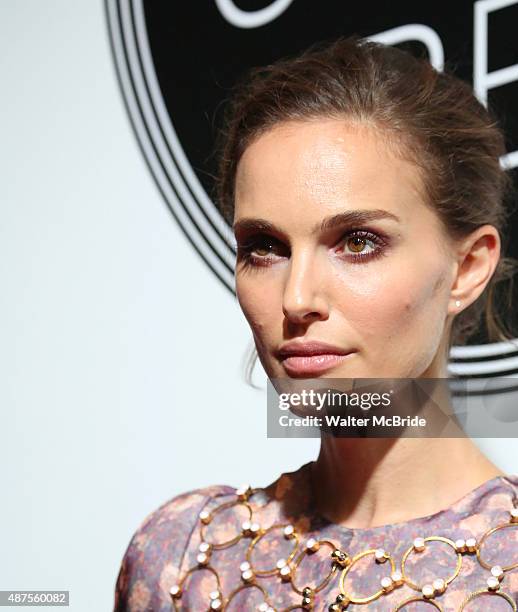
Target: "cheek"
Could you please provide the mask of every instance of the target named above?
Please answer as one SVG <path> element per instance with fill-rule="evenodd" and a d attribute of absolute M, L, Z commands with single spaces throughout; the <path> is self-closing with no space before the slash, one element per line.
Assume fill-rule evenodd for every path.
<path fill-rule="evenodd" d="M 268 282 L 264 279 L 258 280 L 248 277 L 240 278 L 236 276 L 236 292 L 237 298 L 244 315 L 248 322 L 253 332 L 259 339 L 271 330 L 275 320 L 279 318 L 279 312 L 282 317 L 282 305 L 280 301 L 280 291 L 274 282 Z"/>
<path fill-rule="evenodd" d="M 444 265 L 436 266 L 425 265 L 417 261 L 414 266 L 409 266 L 407 262 L 399 268 L 391 263 L 390 267 L 382 267 L 345 275 L 339 281 L 341 294 L 347 297 L 340 300 L 342 314 L 358 334 L 360 338 L 377 338 L 381 343 L 408 336 L 416 338 L 416 334 L 429 333 L 444 323 L 443 303 L 446 304 L 445 290 L 447 286 L 445 269 Z"/>

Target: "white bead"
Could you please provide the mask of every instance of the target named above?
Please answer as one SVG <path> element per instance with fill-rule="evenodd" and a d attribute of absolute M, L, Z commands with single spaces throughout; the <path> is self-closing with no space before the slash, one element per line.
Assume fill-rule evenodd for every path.
<path fill-rule="evenodd" d="M 463 552 L 466 546 L 466 541 L 463 539 L 457 539 L 455 542 L 455 547 L 458 553 L 459 552 Z"/>
<path fill-rule="evenodd" d="M 477 543 L 475 538 L 471 537 L 473 538 L 468 538 L 466 541 L 466 545 L 468 548 L 475 548 Z"/>
<path fill-rule="evenodd" d="M 498 579 L 502 578 L 504 574 L 504 572 L 501 566 L 497 565 L 494 566 L 490 568 L 491 575 Z"/>
<path fill-rule="evenodd" d="M 180 592 L 180 586 L 177 584 L 176 584 L 172 586 L 169 591 L 170 595 L 175 596 L 179 594 Z"/>
<path fill-rule="evenodd" d="M 199 513 L 199 517 L 202 521 L 208 519 L 209 517 L 209 513 L 207 510 L 203 510 Z"/>
<path fill-rule="evenodd" d="M 430 584 L 425 584 L 422 588 L 422 593 L 425 598 L 429 598 L 433 597 L 434 593 L 434 589 L 432 585 Z"/>
<path fill-rule="evenodd" d="M 249 562 L 247 561 L 245 561 L 240 564 L 240 571 L 243 572 L 249 570 L 250 568 L 251 567 Z"/>
<path fill-rule="evenodd" d="M 518 507 L 513 507 L 510 512 L 511 519 L 514 521 L 514 520 L 518 520 Z"/>
<path fill-rule="evenodd" d="M 381 585 L 384 590 L 390 589 L 393 585 L 393 580 L 389 577 L 383 577 L 380 582 Z"/>
<path fill-rule="evenodd" d="M 425 542 L 423 537 L 418 537 L 414 539 L 413 544 L 415 550 L 420 552 L 420 551 L 424 550 L 425 546 Z"/>
<path fill-rule="evenodd" d="M 259 612 L 267 612 L 267 611 L 269 607 L 267 603 L 266 602 L 262 602 L 262 603 L 258 605 L 257 610 Z"/>
<path fill-rule="evenodd" d="M 243 572 L 242 573 L 242 578 L 246 581 L 247 581 L 252 578 L 253 574 L 252 569 L 251 571 L 250 569 Z"/>
<path fill-rule="evenodd" d="M 387 560 L 385 550 L 381 548 L 379 548 L 375 550 L 375 556 L 376 560 L 380 562 L 384 562 Z"/>
<path fill-rule="evenodd" d="M 278 560 L 276 564 L 277 569 L 280 569 L 286 566 L 287 563 L 285 559 L 283 558 L 282 558 Z"/>
<path fill-rule="evenodd" d="M 206 542 L 202 542 L 199 546 L 199 551 L 202 552 L 207 552 L 210 548 L 210 544 Z"/>
<path fill-rule="evenodd" d="M 211 604 L 210 606 L 212 610 L 218 610 L 221 608 L 222 604 L 221 600 L 219 599 L 215 599 L 211 602 Z"/>
<path fill-rule="evenodd" d="M 402 580 L 403 578 L 402 574 L 399 570 L 395 570 L 397 571 L 392 572 L 391 577 L 394 582 L 398 582 Z"/>
<path fill-rule="evenodd" d="M 499 588 L 500 584 L 499 580 L 496 577 L 492 576 L 487 579 L 487 585 L 489 590 L 496 590 Z"/>
<path fill-rule="evenodd" d="M 255 522 L 250 525 L 250 530 L 252 533 L 256 533 L 260 530 L 260 526 L 259 523 Z"/>
<path fill-rule="evenodd" d="M 219 591 L 218 590 L 214 590 L 216 591 L 212 591 L 209 595 L 209 597 L 211 600 L 215 599 L 219 599 L 220 595 Z"/>
<path fill-rule="evenodd" d="M 201 564 L 205 564 L 208 560 L 208 556 L 204 553 L 199 553 L 197 556 L 197 562 Z"/>
<path fill-rule="evenodd" d="M 243 531 L 247 531 L 250 530 L 251 526 L 251 522 L 248 520 L 242 523 L 242 529 Z"/>
<path fill-rule="evenodd" d="M 287 564 L 280 569 L 280 572 L 281 576 L 286 576 L 290 575 L 291 570 L 289 566 Z"/>
<path fill-rule="evenodd" d="M 284 529 L 284 534 L 286 537 L 290 537 L 294 532 L 294 527 L 291 525 L 287 525 Z"/>
<path fill-rule="evenodd" d="M 319 544 L 317 540 L 313 538 L 309 538 L 306 543 L 306 549 L 311 551 L 313 552 L 318 550 L 319 546 Z"/>
<path fill-rule="evenodd" d="M 432 584 L 434 591 L 441 593 L 446 589 L 446 585 L 445 580 L 441 578 L 438 578 L 434 580 Z"/>

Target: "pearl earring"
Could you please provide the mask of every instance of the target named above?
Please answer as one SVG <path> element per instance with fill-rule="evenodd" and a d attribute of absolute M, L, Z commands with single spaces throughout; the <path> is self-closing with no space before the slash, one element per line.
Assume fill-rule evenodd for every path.
<path fill-rule="evenodd" d="M 456 300 L 455 303 L 455 305 L 457 308 L 460 307 L 461 304 L 460 300 Z"/>

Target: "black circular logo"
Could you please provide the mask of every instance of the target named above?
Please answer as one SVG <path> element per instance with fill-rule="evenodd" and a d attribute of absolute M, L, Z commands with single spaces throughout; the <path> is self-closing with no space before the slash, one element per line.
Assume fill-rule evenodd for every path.
<path fill-rule="evenodd" d="M 200 257 L 228 291 L 234 293 L 234 263 L 236 251 L 231 229 L 217 210 L 211 197 L 215 170 L 214 141 L 221 116 L 220 110 L 232 84 L 248 67 L 266 64 L 304 49 L 316 41 L 354 33 L 389 44 L 425 49 L 432 63 L 441 70 L 447 61 L 459 76 L 472 83 L 476 94 L 483 103 L 490 103 L 505 121 L 509 153 L 500 162 L 512 173 L 518 164 L 518 51 L 513 24 L 518 23 L 518 0 L 499 2 L 497 7 L 493 0 L 463 1 L 452 3 L 414 3 L 410 13 L 408 2 L 392 0 L 389 14 L 374 10 L 370 3 L 303 0 L 206 0 L 200 3 L 132 0 L 106 0 L 106 11 L 112 48 L 119 81 L 129 116 L 148 167 L 175 221 Z M 452 376 L 484 379 L 518 374 L 518 343 L 480 341 L 469 346 L 452 348 L 449 367 Z"/>

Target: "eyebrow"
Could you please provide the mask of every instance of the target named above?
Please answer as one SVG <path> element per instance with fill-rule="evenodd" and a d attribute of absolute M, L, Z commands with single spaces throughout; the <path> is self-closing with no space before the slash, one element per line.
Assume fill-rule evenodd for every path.
<path fill-rule="evenodd" d="M 367 223 L 372 221 L 384 219 L 389 219 L 399 223 L 401 221 L 398 216 L 388 211 L 381 209 L 358 209 L 344 212 L 326 218 L 312 229 L 312 234 L 319 232 L 324 232 L 339 226 Z M 247 217 L 239 220 L 233 224 L 232 228 L 234 232 L 238 231 L 258 231 L 275 232 L 276 228 L 272 223 L 264 219 Z"/>

